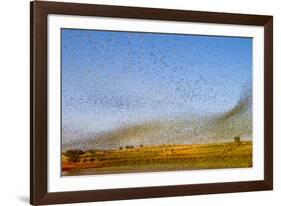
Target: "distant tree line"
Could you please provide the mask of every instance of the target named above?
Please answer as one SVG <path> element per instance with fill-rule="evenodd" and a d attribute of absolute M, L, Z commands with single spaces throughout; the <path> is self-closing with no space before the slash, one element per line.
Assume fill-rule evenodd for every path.
<path fill-rule="evenodd" d="M 127 149 L 131 149 L 136 147 L 134 146 L 125 146 L 124 148 Z M 119 148 L 119 150 L 122 150 L 123 148 L 121 145 Z M 144 147 L 144 145 L 142 144 L 140 145 L 138 146 L 140 147 Z"/>
<path fill-rule="evenodd" d="M 75 149 L 71 150 L 68 150 L 62 154 L 66 155 L 67 161 L 71 162 L 76 163 L 80 162 L 81 156 L 87 152 L 85 152 L 83 151 L 79 149 L 80 150 Z M 100 151 L 98 150 L 92 150 L 94 149 L 87 151 L 93 155 L 95 155 Z M 131 149 L 136 147 L 134 146 L 128 146 L 128 145 L 124 147 L 126 149 Z M 91 158 L 90 160 L 91 162 L 96 160 L 95 158 Z M 119 150 L 123 150 L 123 148 L 121 145 L 119 148 Z M 138 146 L 140 147 L 144 147 L 144 145 L 142 144 L 140 145 Z M 84 159 L 83 162 L 87 162 L 89 160 Z M 101 150 L 100 152 L 102 152 Z"/>

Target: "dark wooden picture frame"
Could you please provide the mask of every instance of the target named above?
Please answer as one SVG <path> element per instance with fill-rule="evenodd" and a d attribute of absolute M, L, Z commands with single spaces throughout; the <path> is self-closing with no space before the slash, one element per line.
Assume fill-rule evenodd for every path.
<path fill-rule="evenodd" d="M 273 17 L 269 16 L 238 14 L 206 12 L 160 9 L 113 6 L 83 4 L 69 3 L 47 2 L 37 1 L 30 4 L 30 46 L 31 50 L 30 61 L 31 66 L 30 85 L 30 155 L 30 203 L 36 205 L 66 203 L 130 199 L 191 195 L 254 191 L 273 190 Z M 264 26 L 264 136 L 264 180 L 256 181 L 233 182 L 204 184 L 161 186 L 150 187 L 94 190 L 90 191 L 58 192 L 52 193 L 48 192 L 47 183 L 47 119 L 48 117 L 47 104 L 47 14 L 56 14 L 126 18 L 197 22 L 227 24 Z"/>

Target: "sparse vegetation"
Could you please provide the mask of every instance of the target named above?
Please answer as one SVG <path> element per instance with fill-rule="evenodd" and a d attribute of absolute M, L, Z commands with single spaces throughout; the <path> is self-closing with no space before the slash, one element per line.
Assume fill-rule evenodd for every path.
<path fill-rule="evenodd" d="M 250 141 L 238 141 L 238 137 L 237 140 L 231 143 L 192 145 L 171 145 L 149 146 L 138 147 L 126 146 L 122 149 L 98 151 L 94 152 L 92 150 L 84 152 L 77 150 L 73 150 L 63 153 L 63 168 L 62 168 L 66 175 L 71 175 L 71 171 L 83 171 L 83 174 L 97 174 L 121 172 L 147 171 L 193 169 L 229 168 L 235 168 L 252 167 L 252 142 Z"/>

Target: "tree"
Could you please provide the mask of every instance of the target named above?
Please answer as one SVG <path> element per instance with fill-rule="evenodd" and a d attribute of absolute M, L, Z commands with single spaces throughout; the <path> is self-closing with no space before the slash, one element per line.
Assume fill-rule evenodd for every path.
<path fill-rule="evenodd" d="M 81 150 L 67 150 L 64 154 L 67 158 L 68 161 L 75 163 L 80 162 L 80 156 L 84 154 L 84 153 L 86 153 Z"/>
<path fill-rule="evenodd" d="M 235 136 L 237 137 L 234 137 L 234 141 L 235 143 L 240 145 L 241 143 L 241 141 L 239 136 Z"/>

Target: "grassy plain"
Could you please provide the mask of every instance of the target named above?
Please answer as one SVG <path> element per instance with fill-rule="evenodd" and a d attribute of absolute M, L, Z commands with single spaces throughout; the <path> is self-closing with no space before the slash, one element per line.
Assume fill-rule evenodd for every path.
<path fill-rule="evenodd" d="M 175 145 L 143 146 L 127 148 L 121 148 L 114 150 L 96 150 L 81 152 L 76 161 L 72 161 L 66 153 L 62 153 L 62 175 L 83 175 L 100 174 L 113 173 L 134 172 L 157 171 L 202 169 L 223 168 L 241 168 L 252 167 L 252 141 L 242 141 L 238 143 L 233 142 L 229 143 L 211 144 Z"/>

